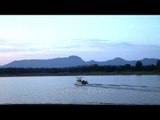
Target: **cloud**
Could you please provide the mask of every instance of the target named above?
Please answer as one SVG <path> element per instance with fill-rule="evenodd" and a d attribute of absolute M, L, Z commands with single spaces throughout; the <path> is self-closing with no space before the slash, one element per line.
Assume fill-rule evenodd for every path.
<path fill-rule="evenodd" d="M 100 55 L 105 54 L 109 59 L 112 55 L 112 58 L 117 57 L 121 57 L 127 59 L 132 59 L 130 60 L 137 59 L 141 59 L 150 57 L 151 58 L 160 58 L 160 46 L 158 45 L 142 44 L 132 44 L 128 43 L 130 44 L 122 43 L 118 43 L 114 44 L 108 44 L 104 46 L 101 46 L 101 53 L 99 52 Z"/>
<path fill-rule="evenodd" d="M 42 49 L 43 49 L 44 44 L 40 44 L 33 42 L 35 41 L 31 42 L 27 42 L 21 41 L 23 42 L 18 41 L 14 42 L 16 41 L 12 41 L 7 39 L 8 40 L 0 39 L 0 52 L 25 52 L 29 51 L 27 52 L 32 51 L 32 52 L 34 51 L 38 51 Z M 46 48 L 44 47 L 44 49 L 48 49 Z"/>
<path fill-rule="evenodd" d="M 103 50 L 107 49 L 105 50 L 109 49 L 116 50 L 114 49 L 119 50 L 117 52 L 121 50 L 125 51 L 129 51 L 127 52 L 132 51 L 134 54 L 134 51 L 138 51 L 136 52 L 140 51 L 138 52 L 145 51 L 160 50 L 160 46 L 158 45 L 144 44 L 134 44 L 123 42 L 121 43 L 107 44 L 101 46 L 101 49 L 105 49 Z"/>
<path fill-rule="evenodd" d="M 59 44 L 54 44 L 54 41 L 53 43 L 46 46 L 44 46 L 44 44 L 39 45 L 34 47 L 35 48 L 41 47 L 41 50 L 46 51 L 47 51 L 47 50 L 51 52 L 52 51 L 69 51 L 67 52 L 72 51 L 70 52 L 75 51 L 95 51 L 97 50 L 98 52 L 99 48 L 99 47 L 96 46 L 99 44 L 103 44 L 109 40 L 95 39 L 74 39 L 72 40 L 64 40 L 62 43 L 62 41 L 60 42 L 59 40 Z"/>
<path fill-rule="evenodd" d="M 73 42 L 78 43 L 88 43 L 92 44 L 97 43 L 105 43 L 111 40 L 98 39 L 74 39 Z"/>
<path fill-rule="evenodd" d="M 109 40 L 95 39 L 74 39 L 72 40 L 67 43 L 62 45 L 62 44 L 58 46 L 57 45 L 57 49 L 67 49 L 65 50 L 71 49 L 75 49 L 77 51 L 86 51 L 84 50 L 89 51 L 87 50 L 91 51 L 89 50 L 94 50 L 94 51 L 99 49 L 99 46 L 106 44 Z"/>

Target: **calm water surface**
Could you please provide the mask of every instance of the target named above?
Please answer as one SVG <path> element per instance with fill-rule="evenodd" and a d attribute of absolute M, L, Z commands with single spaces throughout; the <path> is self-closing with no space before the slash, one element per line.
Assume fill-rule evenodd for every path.
<path fill-rule="evenodd" d="M 32 77 L 0 77 L 0 104 L 139 104 L 160 105 L 160 75 L 109 75 L 107 76 L 83 76 L 90 84 L 87 86 L 75 86 L 74 84 L 76 80 L 76 76 L 54 76 Z"/>

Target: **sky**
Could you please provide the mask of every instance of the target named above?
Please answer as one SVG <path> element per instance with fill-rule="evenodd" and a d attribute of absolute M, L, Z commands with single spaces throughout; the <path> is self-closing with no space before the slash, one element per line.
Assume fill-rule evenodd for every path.
<path fill-rule="evenodd" d="M 102 61 L 113 59 L 116 57 L 120 57 L 129 60 L 136 60 L 146 58 L 160 58 L 160 15 L 0 15 L 0 65 L 6 64 L 15 60 L 30 59 L 50 59 L 60 57 L 67 57 L 71 55 L 76 55 L 87 61 L 91 60 Z"/>

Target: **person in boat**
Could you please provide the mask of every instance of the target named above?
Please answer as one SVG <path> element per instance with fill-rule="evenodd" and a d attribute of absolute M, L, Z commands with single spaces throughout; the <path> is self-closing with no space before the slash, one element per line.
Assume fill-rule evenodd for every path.
<path fill-rule="evenodd" d="M 80 78 L 78 78 L 77 82 L 84 84 L 88 84 L 88 82 L 84 80 L 83 80 Z"/>
<path fill-rule="evenodd" d="M 82 84 L 88 84 L 88 82 L 84 80 L 82 80 Z"/>

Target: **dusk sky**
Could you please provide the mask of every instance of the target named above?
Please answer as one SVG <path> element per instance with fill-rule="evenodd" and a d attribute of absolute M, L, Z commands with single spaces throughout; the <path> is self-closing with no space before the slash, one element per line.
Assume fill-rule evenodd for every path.
<path fill-rule="evenodd" d="M 67 57 L 71 55 L 76 55 L 82 58 L 83 60 L 88 61 L 90 60 L 103 61 L 112 59 L 116 57 L 120 57 L 129 60 L 134 60 L 146 58 L 160 58 L 160 15 L 147 15 L 83 15 L 1 15 L 0 18 L 0 65 L 6 64 L 15 60 L 28 59 L 49 59 L 59 57 Z"/>

